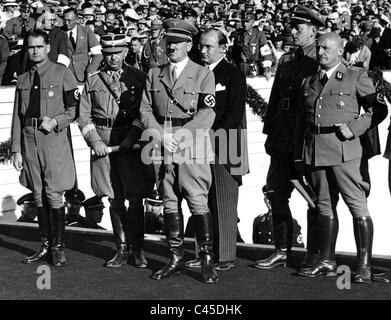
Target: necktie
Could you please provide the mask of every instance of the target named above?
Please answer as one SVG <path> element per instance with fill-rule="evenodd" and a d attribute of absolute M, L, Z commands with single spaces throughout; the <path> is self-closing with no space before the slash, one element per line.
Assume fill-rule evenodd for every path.
<path fill-rule="evenodd" d="M 302 48 L 298 48 L 296 51 L 296 56 L 299 61 L 304 57 L 304 53 Z"/>
<path fill-rule="evenodd" d="M 33 79 L 32 88 L 31 86 L 29 104 L 25 114 L 26 119 L 27 118 L 39 118 L 40 116 L 40 77 L 38 71 L 35 71 Z"/>
<path fill-rule="evenodd" d="M 328 80 L 327 74 L 325 72 L 324 74 L 320 81 L 323 87 L 324 87 Z"/>
<path fill-rule="evenodd" d="M 176 73 L 177 66 L 174 65 L 171 72 L 173 73 L 171 74 L 172 76 L 173 83 L 175 83 L 177 79 L 177 71 Z"/>
<path fill-rule="evenodd" d="M 74 50 L 75 50 L 76 46 L 76 44 L 73 34 L 72 30 L 70 33 L 69 39 L 70 37 L 70 41 Z"/>
<path fill-rule="evenodd" d="M 27 30 L 26 32 L 26 25 L 24 21 L 22 23 L 21 34 L 22 38 L 25 38 L 26 34 Z"/>

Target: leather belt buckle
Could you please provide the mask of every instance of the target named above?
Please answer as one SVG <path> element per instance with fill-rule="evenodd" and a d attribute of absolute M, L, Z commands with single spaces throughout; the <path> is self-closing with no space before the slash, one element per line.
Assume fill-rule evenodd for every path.
<path fill-rule="evenodd" d="M 35 128 L 36 129 L 38 129 L 38 119 L 36 118 L 31 118 L 31 126 Z"/>
<path fill-rule="evenodd" d="M 172 102 L 176 107 L 179 103 L 178 100 L 174 98 L 172 101 Z"/>
<path fill-rule="evenodd" d="M 280 100 L 281 106 L 284 110 L 288 111 L 290 108 L 290 99 L 289 97 L 287 98 L 281 98 Z"/>
<path fill-rule="evenodd" d="M 315 134 L 317 135 L 321 134 L 321 129 L 320 124 L 316 124 L 318 125 L 315 125 Z"/>
<path fill-rule="evenodd" d="M 195 112 L 195 108 L 190 108 L 187 112 L 188 115 L 192 117 L 193 115 L 194 117 Z"/>

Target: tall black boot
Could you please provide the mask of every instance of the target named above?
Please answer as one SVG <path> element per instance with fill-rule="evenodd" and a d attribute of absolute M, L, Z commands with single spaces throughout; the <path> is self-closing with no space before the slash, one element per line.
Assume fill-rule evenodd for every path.
<path fill-rule="evenodd" d="M 371 265 L 372 253 L 373 231 L 373 225 L 372 220 L 370 216 L 366 216 L 362 217 L 354 218 L 353 219 L 354 232 L 357 250 L 358 264 L 357 272 L 353 280 L 356 283 L 367 283 L 371 282 Z"/>
<path fill-rule="evenodd" d="M 49 240 L 50 230 L 50 224 L 49 215 L 48 215 L 43 207 L 37 207 L 37 213 L 39 229 L 40 234 L 41 246 L 39 250 L 34 254 L 32 256 L 26 257 L 25 258 L 22 262 L 28 264 L 36 262 L 46 257 L 49 251 L 50 244 Z"/>
<path fill-rule="evenodd" d="M 51 246 L 52 262 L 54 267 L 61 267 L 66 265 L 67 263 L 65 255 L 64 232 L 65 234 L 65 206 L 57 209 L 50 208 L 51 229 L 52 227 L 53 242 Z"/>
<path fill-rule="evenodd" d="M 289 207 L 288 202 L 272 202 L 273 233 L 276 250 L 272 255 L 265 259 L 256 261 L 254 267 L 261 269 L 271 269 L 280 265 L 286 266 L 291 253 L 293 230 L 293 222 L 291 212 Z"/>
<path fill-rule="evenodd" d="M 201 260 L 201 270 L 203 281 L 206 283 L 214 283 L 218 281 L 218 276 L 214 266 L 213 255 L 213 231 L 212 218 L 210 212 L 203 215 L 193 215 L 194 222 L 196 227 L 196 237 L 199 248 L 200 249 L 199 256 Z"/>
<path fill-rule="evenodd" d="M 127 224 L 125 215 L 126 213 L 126 209 L 123 205 L 123 207 L 109 207 L 111 221 L 116 245 L 117 247 L 117 251 L 115 255 L 111 260 L 107 261 L 105 265 L 106 267 L 115 268 L 120 267 L 122 264 L 127 262 L 128 257 L 128 253 L 126 233 L 126 224 Z"/>
<path fill-rule="evenodd" d="M 148 262 L 145 256 L 143 251 L 144 241 L 144 207 L 141 205 L 135 206 L 137 205 L 130 205 L 128 209 L 127 216 L 129 235 L 130 240 L 132 248 L 132 263 L 138 268 L 145 268 L 148 266 Z"/>
<path fill-rule="evenodd" d="M 322 275 L 332 276 L 336 275 L 336 271 L 337 267 L 335 259 L 335 248 L 339 225 L 338 218 L 333 216 L 329 216 L 319 215 L 318 219 L 319 225 L 319 242 L 320 254 L 318 262 L 313 267 L 301 270 L 298 271 L 298 274 L 303 276 L 310 277 L 316 277 Z"/>
<path fill-rule="evenodd" d="M 319 215 L 316 209 L 309 208 L 307 212 L 307 245 L 306 250 L 307 248 L 306 254 L 303 261 L 298 268 L 299 273 L 300 272 L 306 269 L 311 268 L 315 266 L 319 259 L 319 226 L 318 219 Z"/>
<path fill-rule="evenodd" d="M 152 279 L 159 280 L 165 278 L 169 278 L 173 275 L 181 272 L 184 268 L 184 252 L 183 248 L 184 232 L 183 217 L 182 213 L 164 213 L 164 223 L 166 235 L 170 253 L 170 260 L 168 264 L 162 269 L 158 271 L 152 275 Z"/>

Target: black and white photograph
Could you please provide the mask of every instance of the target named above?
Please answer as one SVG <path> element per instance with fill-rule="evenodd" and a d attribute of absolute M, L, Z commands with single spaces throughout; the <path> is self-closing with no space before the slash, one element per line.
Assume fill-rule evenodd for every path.
<path fill-rule="evenodd" d="M 0 1 L 0 300 L 7 301 L 123 301 L 144 319 L 194 319 L 199 318 L 250 319 L 250 314 L 260 311 L 259 301 L 391 300 L 391 292 L 391 74 L 391 0 L 4 0 Z"/>

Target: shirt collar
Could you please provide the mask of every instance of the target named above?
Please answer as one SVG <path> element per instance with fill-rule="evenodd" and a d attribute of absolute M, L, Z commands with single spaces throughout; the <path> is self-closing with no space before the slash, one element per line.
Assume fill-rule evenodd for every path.
<path fill-rule="evenodd" d="M 68 37 L 70 34 L 71 31 L 74 38 L 75 36 L 76 38 L 77 32 L 77 25 L 72 29 L 67 31 Z"/>
<path fill-rule="evenodd" d="M 305 56 L 308 56 L 312 49 L 314 49 L 315 45 L 315 42 L 314 42 L 310 44 L 305 47 L 302 48 L 303 52 Z"/>
<path fill-rule="evenodd" d="M 341 62 L 338 63 L 338 64 L 326 72 L 325 70 L 321 70 L 321 79 L 324 75 L 325 74 L 326 74 L 328 79 L 330 79 L 335 70 L 340 66 Z"/>
<path fill-rule="evenodd" d="M 36 72 L 34 71 L 38 71 L 39 74 L 43 74 L 41 73 L 44 72 L 49 66 L 49 59 L 47 59 L 45 63 L 38 67 L 39 66 L 35 65 L 31 66 L 29 70 L 31 76 L 32 75 Z"/>
<path fill-rule="evenodd" d="M 207 65 L 208 68 L 213 71 L 216 66 L 221 62 L 219 61 L 221 61 L 225 58 L 224 56 L 222 57 L 217 61 L 209 65 Z"/>
<path fill-rule="evenodd" d="M 179 62 L 175 63 L 174 63 L 170 61 L 170 71 L 175 65 L 176 67 L 176 73 L 178 77 L 183 70 L 187 64 L 189 60 L 189 59 L 187 56 L 185 59 Z"/>

